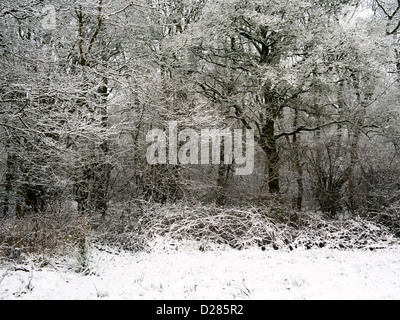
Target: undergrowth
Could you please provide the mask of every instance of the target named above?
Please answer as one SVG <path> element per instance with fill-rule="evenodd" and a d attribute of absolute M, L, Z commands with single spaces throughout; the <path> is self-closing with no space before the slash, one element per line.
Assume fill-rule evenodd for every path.
<path fill-rule="evenodd" d="M 27 216 L 21 219 L 11 218 L 3 218 L 0 225 L 0 263 L 18 263 L 33 255 L 44 264 L 53 258 L 69 256 L 75 257 L 77 271 L 82 272 L 88 268 L 91 246 L 101 248 L 108 247 L 120 250 L 137 251 L 151 250 L 150 241 L 159 237 L 177 241 L 189 240 L 200 244 L 198 249 L 203 251 L 211 245 L 226 245 L 238 250 L 256 246 L 263 249 L 294 250 L 298 248 L 367 249 L 372 250 L 399 243 L 399 222 L 397 212 L 387 212 L 337 219 L 333 219 L 320 213 L 310 212 L 298 212 L 288 209 L 263 206 L 222 208 L 214 205 L 189 204 L 183 203 L 166 205 L 143 203 L 135 203 L 124 209 L 114 208 L 105 216 L 94 216 L 76 215 L 69 213 L 46 213 Z"/>

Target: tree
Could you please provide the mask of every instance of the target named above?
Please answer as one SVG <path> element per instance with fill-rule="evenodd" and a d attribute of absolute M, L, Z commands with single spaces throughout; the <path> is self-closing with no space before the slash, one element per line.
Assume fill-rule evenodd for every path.
<path fill-rule="evenodd" d="M 21 2 L 7 3 L 2 10 L 2 28 L 3 32 L 2 61 L 3 82 L 2 97 L 2 120 L 0 125 L 6 136 L 4 147 L 7 155 L 6 161 L 4 213 L 8 212 L 12 197 L 17 214 L 23 214 L 27 206 L 39 212 L 46 197 L 56 197 L 52 189 L 63 188 L 74 192 L 79 211 L 83 213 L 98 212 L 104 214 L 107 208 L 111 168 L 116 159 L 110 152 L 111 144 L 117 133 L 117 126 L 109 121 L 109 113 L 114 103 L 110 94 L 114 91 L 121 91 L 121 84 L 126 83 L 129 76 L 126 71 L 130 61 L 126 61 L 128 49 L 123 46 L 129 43 L 128 30 L 120 28 L 122 16 L 135 7 L 121 2 L 99 1 L 72 2 L 58 1 L 54 3 L 58 24 L 54 29 L 43 29 L 41 13 L 44 5 L 39 1 L 28 4 Z"/>
<path fill-rule="evenodd" d="M 345 29 L 339 17 L 343 16 L 342 7 L 353 3 L 349 1 L 338 1 L 326 8 L 326 2 L 312 1 L 291 1 L 290 4 L 277 1 L 264 2 L 260 1 L 238 1 L 218 1 L 207 4 L 201 20 L 191 26 L 186 34 L 179 37 L 180 41 L 186 43 L 185 49 L 198 60 L 191 74 L 193 79 L 205 96 L 225 110 L 225 117 L 238 120 L 244 127 L 256 129 L 258 143 L 268 158 L 268 182 L 270 194 L 278 194 L 281 190 L 279 175 L 282 164 L 279 143 L 282 138 L 293 137 L 295 145 L 301 133 L 312 132 L 350 120 L 341 117 L 341 112 L 334 112 L 323 106 L 330 105 L 335 111 L 338 104 L 338 94 L 344 90 L 354 90 L 356 84 L 352 77 L 357 77 L 369 67 L 365 66 L 362 71 L 350 70 L 352 65 L 360 66 L 366 63 L 372 67 L 376 57 L 371 51 L 359 54 L 357 48 L 347 46 L 353 41 L 351 33 Z M 295 115 L 294 128 L 287 127 L 285 120 Z M 288 131 L 278 129 L 281 122 Z M 300 167 L 296 166 L 300 178 Z M 376 79 L 371 78 L 369 85 Z"/>
<path fill-rule="evenodd" d="M 66 117 L 57 109 L 58 103 L 54 98 L 52 78 L 54 70 L 54 64 L 50 63 L 52 57 L 48 34 L 38 27 L 40 23 L 40 17 L 35 14 L 36 8 L 41 2 L 32 2 L 28 4 L 23 2 L 11 3 L 5 2 L 2 7 L 0 24 L 3 31 L 1 51 L 1 64 L 2 80 L 0 125 L 4 140 L 2 140 L 5 162 L 5 176 L 3 206 L 3 214 L 7 215 L 11 211 L 20 217 L 27 211 L 32 210 L 36 212 L 43 209 L 47 194 L 56 192 L 55 173 L 57 169 L 56 163 L 62 162 L 63 153 L 61 149 L 57 154 L 59 146 L 54 128 Z"/>
<path fill-rule="evenodd" d="M 110 204 L 116 205 L 138 199 L 167 202 L 189 197 L 213 200 L 222 205 L 234 201 L 240 187 L 231 182 L 242 181 L 248 189 L 262 190 L 267 184 L 269 193 L 283 201 L 285 197 L 299 210 L 313 202 L 321 209 L 334 215 L 343 207 L 355 211 L 360 203 L 361 173 L 367 166 L 361 150 L 372 138 L 374 147 L 381 143 L 373 135 L 385 136 L 398 149 L 398 125 L 388 117 L 396 113 L 396 97 L 392 91 L 396 80 L 386 71 L 393 62 L 393 48 L 387 39 L 396 29 L 397 6 L 390 7 L 388 2 L 376 1 L 375 8 L 384 18 L 371 15 L 356 19 L 359 8 L 358 1 L 322 1 L 317 0 L 257 1 L 238 0 L 222 1 L 188 0 L 163 2 L 146 0 L 135 2 L 100 0 L 70 1 L 53 1 L 57 20 L 56 28 L 46 28 L 46 7 L 42 1 L 3 1 L 0 7 L 0 52 L 1 56 L 0 123 L 1 148 L 0 191 L 3 213 L 15 212 L 19 215 L 44 210 L 51 199 L 71 200 L 77 203 L 79 213 L 107 213 Z M 173 161 L 168 165 L 150 166 L 146 160 L 146 133 L 153 128 L 168 129 L 170 122 L 178 123 L 178 128 L 252 128 L 260 151 L 256 158 L 265 163 L 266 173 L 261 182 L 257 180 L 261 173 L 241 179 L 232 176 L 233 165 L 222 164 L 209 168 L 179 165 Z"/>

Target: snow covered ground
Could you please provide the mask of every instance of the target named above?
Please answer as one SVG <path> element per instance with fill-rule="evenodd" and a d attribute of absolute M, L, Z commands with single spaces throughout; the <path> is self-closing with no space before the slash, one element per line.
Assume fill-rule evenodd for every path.
<path fill-rule="evenodd" d="M 169 300 L 184 299 L 196 300 L 205 299 L 229 300 L 238 299 L 400 299 L 400 246 L 374 251 L 344 251 L 323 249 L 313 250 L 297 250 L 290 252 L 270 250 L 263 251 L 257 248 L 240 251 L 224 248 L 213 251 L 200 251 L 197 244 L 181 245 L 169 245 L 167 249 L 161 244 L 157 244 L 152 253 L 132 253 L 124 252 L 116 253 L 95 249 L 91 251 L 90 275 L 83 275 L 55 265 L 41 268 L 24 265 L 17 268 L 5 267 L 0 268 L 0 299 L 136 299 L 165 299 Z"/>

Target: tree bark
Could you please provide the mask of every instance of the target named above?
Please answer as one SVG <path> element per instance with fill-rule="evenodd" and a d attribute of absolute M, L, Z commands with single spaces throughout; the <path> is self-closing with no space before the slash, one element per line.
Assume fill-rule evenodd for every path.
<path fill-rule="evenodd" d="M 299 149 L 300 146 L 298 134 L 294 134 L 292 139 L 293 151 L 293 156 L 294 166 L 297 173 L 297 180 L 296 178 L 297 186 L 297 194 L 296 198 L 294 202 L 295 208 L 300 211 L 302 210 L 303 198 L 304 191 L 303 176 L 303 167 L 301 163 L 301 159 Z M 293 124 L 294 128 L 298 128 L 298 111 L 296 107 L 295 112 Z"/>
<path fill-rule="evenodd" d="M 8 154 L 7 156 L 7 160 L 6 164 L 7 166 L 7 170 L 5 176 L 5 197 L 3 205 L 3 214 L 4 216 L 8 216 L 10 208 L 10 200 L 12 197 L 12 185 L 14 178 L 14 170 L 13 165 L 15 162 L 15 156 Z"/>
<path fill-rule="evenodd" d="M 261 137 L 259 142 L 262 149 L 266 154 L 268 159 L 268 180 L 269 192 L 272 194 L 279 194 L 280 192 L 279 166 L 280 162 L 280 157 L 279 153 L 276 139 L 275 134 L 275 119 L 268 119 L 264 127 L 263 128 Z"/>
<path fill-rule="evenodd" d="M 217 189 L 216 204 L 219 206 L 223 206 L 226 204 L 227 198 L 227 190 L 229 183 L 229 176 L 232 165 L 221 163 L 218 168 Z M 224 158 L 225 157 L 223 140 L 221 140 L 220 158 L 222 162 Z"/>

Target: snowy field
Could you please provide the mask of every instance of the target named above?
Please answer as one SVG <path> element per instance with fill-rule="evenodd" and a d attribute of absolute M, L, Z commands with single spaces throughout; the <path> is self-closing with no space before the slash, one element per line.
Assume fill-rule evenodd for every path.
<path fill-rule="evenodd" d="M 241 251 L 223 248 L 213 251 L 199 251 L 197 245 L 170 245 L 166 248 L 159 244 L 154 249 L 152 253 L 134 253 L 122 252 L 118 253 L 105 250 L 91 249 L 90 275 L 79 274 L 68 269 L 68 261 L 40 268 L 27 265 L 0 268 L 0 299 L 77 299 L 81 300 L 90 299 L 161 299 L 165 300 L 188 299 L 192 300 L 209 299 L 226 300 L 243 299 L 400 299 L 400 246 L 371 251 L 344 251 L 323 249 L 309 250 L 296 250 L 291 252 L 277 251 L 270 249 L 263 251 L 257 248 Z"/>

